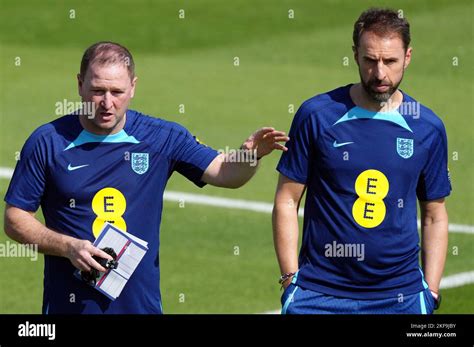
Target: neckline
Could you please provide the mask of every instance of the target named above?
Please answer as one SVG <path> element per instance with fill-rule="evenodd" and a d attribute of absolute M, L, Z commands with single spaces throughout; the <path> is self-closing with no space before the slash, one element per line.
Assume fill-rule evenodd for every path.
<path fill-rule="evenodd" d="M 401 92 L 402 96 L 402 100 L 400 104 L 395 108 L 387 111 L 375 111 L 364 108 L 356 104 L 355 103 L 350 94 L 351 87 L 355 85 L 356 84 L 352 83 L 347 86 L 348 87 L 346 92 L 348 97 L 350 108 L 351 109 L 356 107 L 367 112 L 373 113 L 375 114 L 379 113 L 384 114 L 389 114 L 395 112 L 397 112 L 401 114 L 399 110 L 400 106 L 406 102 L 406 96 L 404 92 L 400 89 L 396 89 Z"/>
<path fill-rule="evenodd" d="M 125 123 L 121 130 L 113 134 L 105 134 L 107 135 L 97 134 L 92 132 L 83 127 L 83 125 L 82 125 L 79 117 L 81 117 L 80 115 L 76 117 L 77 123 L 82 132 L 84 132 L 96 138 L 102 138 L 102 139 L 110 137 L 113 139 L 114 138 L 119 136 L 115 136 L 124 133 L 128 134 L 128 130 L 130 129 L 130 125 L 132 116 L 131 115 L 132 113 L 128 108 L 125 112 Z"/>

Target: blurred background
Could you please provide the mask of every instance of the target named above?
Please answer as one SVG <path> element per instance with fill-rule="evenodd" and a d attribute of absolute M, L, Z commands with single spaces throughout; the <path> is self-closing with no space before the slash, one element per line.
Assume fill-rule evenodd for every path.
<path fill-rule="evenodd" d="M 94 42 L 103 40 L 116 41 L 128 47 L 134 56 L 139 82 L 131 108 L 150 115 L 181 123 L 204 143 L 217 149 L 237 148 L 250 133 L 262 126 L 272 126 L 288 132 L 294 114 L 301 103 L 312 96 L 360 80 L 351 50 L 353 24 L 362 11 L 373 5 L 401 10 L 411 24 L 413 57 L 400 88 L 432 109 L 443 119 L 447 130 L 449 146 L 449 164 L 454 191 L 447 201 L 451 225 L 441 313 L 474 313 L 474 216 L 473 37 L 473 2 L 469 0 L 392 1 L 266 0 L 243 1 L 192 0 L 83 1 L 34 1 L 0 0 L 0 195 L 4 197 L 17 156 L 27 138 L 35 128 L 56 118 L 56 104 L 65 100 L 78 101 L 76 77 L 84 50 Z M 279 272 L 272 241 L 271 217 L 265 204 L 260 212 L 221 203 L 213 206 L 201 203 L 209 196 L 272 203 L 277 179 L 276 166 L 280 153 L 275 153 L 264 159 L 255 178 L 240 190 L 227 190 L 210 187 L 199 189 L 178 174 L 173 175 L 166 189 L 180 199 L 182 192 L 197 194 L 204 199 L 174 201 L 169 194 L 164 208 L 161 230 L 161 262 L 163 306 L 165 313 L 260 313 L 279 309 L 281 292 L 277 283 Z M 41 255 L 36 262 L 26 258 L 0 257 L 0 313 L 40 313 L 42 301 L 43 259 Z M 0 243 L 7 243 L 6 235 L 0 232 Z"/>

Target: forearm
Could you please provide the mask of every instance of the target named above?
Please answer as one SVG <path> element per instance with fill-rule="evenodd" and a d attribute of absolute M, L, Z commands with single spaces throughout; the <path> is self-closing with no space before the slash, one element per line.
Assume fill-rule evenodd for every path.
<path fill-rule="evenodd" d="M 250 180 L 257 170 L 258 162 L 255 156 L 247 156 L 242 153 L 238 159 L 235 155 L 227 154 L 220 154 L 211 164 L 202 176 L 203 181 L 218 187 L 231 188 L 238 188 L 240 187 Z"/>
<path fill-rule="evenodd" d="M 424 218 L 422 225 L 422 265 L 425 276 L 425 279 L 430 289 L 436 292 L 438 292 L 441 279 L 445 264 L 448 245 L 448 220 L 447 215 L 435 220 Z"/>
<path fill-rule="evenodd" d="M 233 158 L 227 153 L 223 159 L 222 165 L 223 175 L 225 179 L 225 186 L 231 188 L 238 188 L 242 186 L 246 183 L 253 177 L 257 170 L 258 166 L 258 162 L 256 157 L 252 154 L 243 154 L 244 157 L 239 161 L 232 160 Z"/>
<path fill-rule="evenodd" d="M 273 233 L 274 245 L 280 269 L 282 274 L 296 272 L 298 269 L 298 233 L 299 235 L 297 208 L 293 203 L 285 202 L 276 202 L 273 211 L 272 221 L 273 225 Z"/>
<path fill-rule="evenodd" d="M 5 233 L 11 238 L 19 243 L 26 244 L 38 245 L 38 251 L 45 254 L 60 256 L 66 256 L 68 249 L 68 244 L 73 238 L 69 236 L 61 234 L 46 227 L 31 214 L 25 211 L 12 207 L 7 207 L 5 214 L 5 226 L 4 224 Z"/>

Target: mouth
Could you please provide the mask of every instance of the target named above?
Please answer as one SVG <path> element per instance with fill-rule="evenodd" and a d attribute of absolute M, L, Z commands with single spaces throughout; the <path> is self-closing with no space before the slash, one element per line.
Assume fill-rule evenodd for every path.
<path fill-rule="evenodd" d="M 114 117 L 114 114 L 110 112 L 104 111 L 100 112 L 99 113 L 100 118 L 99 116 L 100 121 L 105 122 L 111 121 Z"/>
<path fill-rule="evenodd" d="M 383 93 L 383 92 L 387 92 L 390 88 L 390 86 L 388 85 L 376 85 L 373 87 L 375 90 L 375 91 Z"/>

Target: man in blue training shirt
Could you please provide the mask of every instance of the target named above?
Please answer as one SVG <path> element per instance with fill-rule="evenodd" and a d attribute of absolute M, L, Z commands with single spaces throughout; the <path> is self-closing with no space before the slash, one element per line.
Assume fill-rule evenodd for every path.
<path fill-rule="evenodd" d="M 236 188 L 247 182 L 257 170 L 256 161 L 276 149 L 287 150 L 280 142 L 289 140 L 284 133 L 270 128 L 262 128 L 250 136 L 243 144 L 240 162 L 199 143 L 185 128 L 175 123 L 147 116 L 127 108 L 134 94 L 136 83 L 133 58 L 125 47 L 110 42 L 98 42 L 85 51 L 78 76 L 78 87 L 84 106 L 79 115 L 70 114 L 39 127 L 26 141 L 6 195 L 5 230 L 10 237 L 22 243 L 37 244 L 39 250 L 45 254 L 43 313 L 162 313 L 159 264 L 159 236 L 164 188 L 173 171 L 179 172 L 200 187 L 208 183 L 219 187 Z M 149 249 L 117 299 L 113 301 L 74 276 L 75 269 L 107 271 L 93 257 L 112 258 L 91 244 L 98 235 L 106 221 L 148 242 Z M 41 205 L 45 220 L 45 226 L 35 219 L 35 213 Z"/>
<path fill-rule="evenodd" d="M 398 89 L 411 58 L 409 23 L 395 11 L 382 9 L 371 9 L 361 14 L 354 27 L 354 56 L 359 68 L 360 83 L 348 85 L 314 97 L 304 102 L 295 116 L 289 134 L 288 151 L 283 153 L 277 168 L 280 174 L 274 205 L 273 224 L 275 247 L 282 275 L 280 281 L 285 288 L 282 298 L 282 313 L 370 313 L 432 313 L 440 303 L 439 286 L 446 258 L 448 234 L 448 219 L 444 198 L 450 194 L 451 188 L 447 165 L 447 139 L 442 121 L 429 109 Z M 302 244 L 298 258 L 297 252 L 298 232 L 297 210 L 306 189 Z M 422 238 L 422 269 L 419 265 L 419 238 L 417 230 L 417 199 L 420 203 Z"/>

